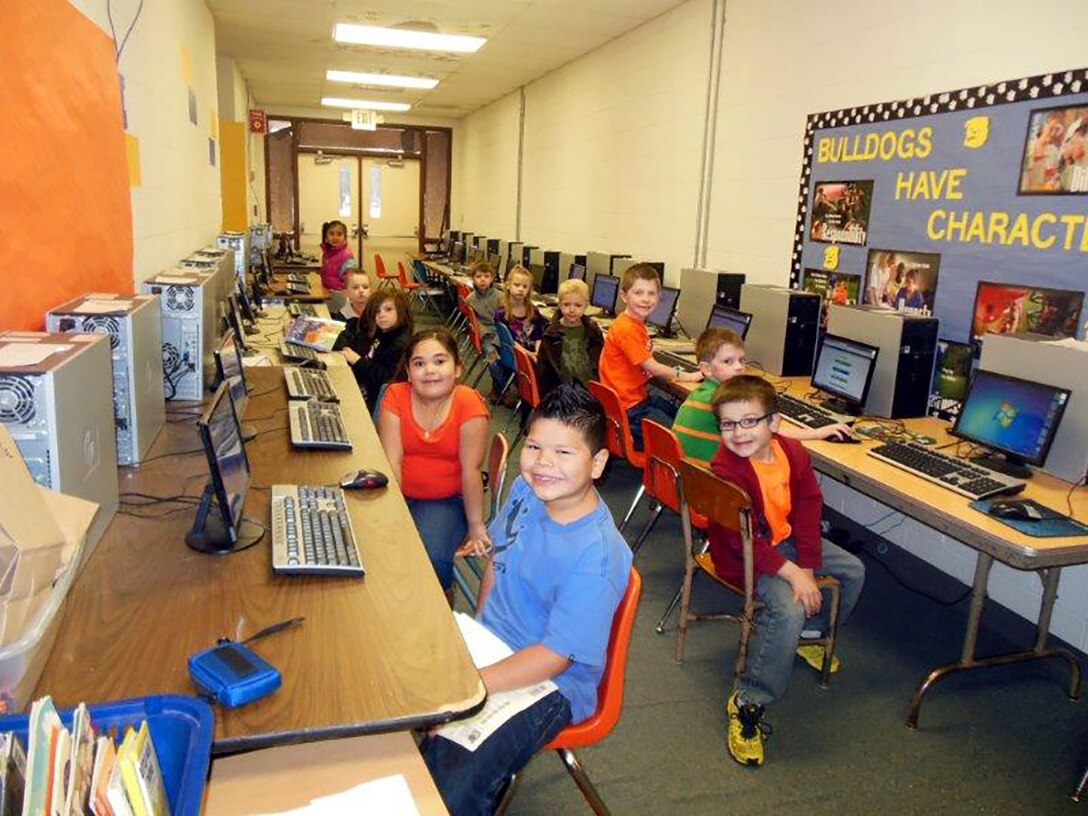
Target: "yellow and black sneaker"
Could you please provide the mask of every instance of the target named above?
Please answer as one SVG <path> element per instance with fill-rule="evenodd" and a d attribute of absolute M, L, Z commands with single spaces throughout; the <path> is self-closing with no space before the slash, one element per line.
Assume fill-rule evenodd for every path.
<path fill-rule="evenodd" d="M 822 672 L 825 649 L 823 645 L 819 643 L 813 644 L 802 644 L 797 647 L 796 652 L 797 656 L 801 658 L 811 667 L 818 672 Z M 831 675 L 837 673 L 841 667 L 841 662 L 837 655 L 832 655 L 830 670 Z"/>
<path fill-rule="evenodd" d="M 738 706 L 737 695 L 735 691 L 729 698 L 726 705 L 728 717 L 728 732 L 727 747 L 732 758 L 742 765 L 759 767 L 764 761 L 764 741 L 771 733 L 771 726 L 763 721 L 764 707 L 757 704 L 749 703 Z"/>

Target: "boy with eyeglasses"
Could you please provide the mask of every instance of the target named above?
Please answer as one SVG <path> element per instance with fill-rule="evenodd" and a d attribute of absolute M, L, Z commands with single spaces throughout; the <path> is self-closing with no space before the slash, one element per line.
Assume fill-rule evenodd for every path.
<path fill-rule="evenodd" d="M 780 419 L 775 410 L 775 387 L 760 377 L 741 375 L 720 384 L 712 400 L 723 442 L 711 465 L 712 472 L 744 489 L 751 499 L 753 550 L 756 576 L 755 595 L 763 605 L 749 644 L 747 661 L 727 702 L 729 754 L 739 763 L 757 767 L 764 762 L 763 740 L 770 727 L 763 721 L 764 707 L 782 697 L 787 688 L 795 656 L 800 656 L 816 670 L 823 664 L 823 646 L 801 643 L 803 632 L 822 637 L 828 624 L 826 605 L 815 579 L 819 576 L 834 576 L 841 584 L 840 624 L 848 620 L 865 580 L 861 560 L 821 537 L 822 495 L 806 451 L 800 442 L 777 434 Z M 743 547 L 740 535 L 711 522 L 707 535 L 715 573 L 732 585 L 743 585 Z M 838 671 L 839 661 L 833 657 L 831 672 Z"/>

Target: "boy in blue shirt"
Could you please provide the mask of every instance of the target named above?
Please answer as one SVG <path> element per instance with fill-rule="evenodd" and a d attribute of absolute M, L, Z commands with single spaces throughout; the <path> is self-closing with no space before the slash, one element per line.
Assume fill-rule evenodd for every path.
<path fill-rule="evenodd" d="M 592 483 L 602 473 L 609 455 L 605 446 L 606 419 L 598 402 L 580 385 L 567 384 L 556 387 L 530 415 L 527 438 L 519 459 L 520 475 L 489 529 L 493 552 L 480 586 L 478 620 L 514 650 L 510 656 L 479 671 L 489 693 L 528 687 L 550 678 L 559 688 L 506 722 L 472 752 L 438 735 L 422 745 L 424 758 L 449 809 L 454 816 L 492 813 L 503 784 L 569 723 L 582 721 L 595 713 L 597 689 L 603 673 L 613 617 L 629 581 L 633 555 Z"/>

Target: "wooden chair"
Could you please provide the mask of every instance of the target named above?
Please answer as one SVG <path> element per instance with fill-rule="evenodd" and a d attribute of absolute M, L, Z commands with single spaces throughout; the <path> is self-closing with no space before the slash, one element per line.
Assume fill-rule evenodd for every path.
<path fill-rule="evenodd" d="M 496 516 L 505 492 L 506 472 L 510 446 L 502 433 L 496 433 L 489 447 L 486 485 L 489 492 L 488 513 L 489 523 Z M 455 559 L 454 572 L 454 580 L 471 609 L 475 611 L 477 607 L 478 585 L 484 571 L 479 558 L 460 558 Z M 473 573 L 473 579 L 464 573 L 466 568 Z"/>
<path fill-rule="evenodd" d="M 624 460 L 640 470 L 644 469 L 646 460 L 644 451 L 636 451 L 626 411 L 622 407 L 618 396 L 612 388 L 598 381 L 589 381 L 588 389 L 603 407 L 607 421 L 606 444 L 611 455 Z M 638 504 L 646 492 L 646 487 L 644 482 L 639 487 L 632 502 L 619 527 L 621 534 L 629 522 Z"/>
<path fill-rule="evenodd" d="M 584 721 L 567 726 L 550 742 L 544 746 L 544 750 L 555 750 L 595 814 L 606 816 L 610 813 L 572 749 L 593 745 L 607 737 L 618 721 L 622 707 L 628 648 L 642 585 L 641 577 L 636 569 L 632 568 L 628 585 L 614 615 L 604 672 L 598 688 L 597 708 L 593 715 Z M 496 815 L 505 814 L 516 791 L 520 778 L 515 775 L 495 811 Z"/>
<path fill-rule="evenodd" d="M 378 288 L 388 285 L 395 288 L 398 281 L 398 274 L 395 272 L 389 272 L 386 267 L 384 261 L 379 253 L 374 253 L 375 272 L 378 279 Z"/>
<path fill-rule="evenodd" d="M 728 619 L 740 624 L 741 630 L 734 675 L 739 676 L 745 665 L 750 636 L 756 624 L 756 615 L 763 605 L 756 598 L 751 509 L 751 499 L 744 490 L 684 458 L 679 464 L 680 501 L 685 557 L 685 570 L 680 605 L 680 622 L 674 660 L 682 663 L 688 623 L 699 620 Z M 696 548 L 693 535 L 692 512 L 703 514 L 711 521 L 740 534 L 743 545 L 743 585 L 735 585 L 718 576 L 705 545 Z M 692 613 L 690 607 L 692 582 L 697 571 L 705 573 L 721 585 L 743 597 L 743 609 L 741 615 L 719 614 L 706 615 Z M 817 585 L 831 596 L 827 637 L 807 642 L 825 646 L 820 685 L 826 687 L 829 680 L 837 630 L 838 616 L 841 599 L 841 587 L 836 579 L 827 576 L 817 578 Z"/>

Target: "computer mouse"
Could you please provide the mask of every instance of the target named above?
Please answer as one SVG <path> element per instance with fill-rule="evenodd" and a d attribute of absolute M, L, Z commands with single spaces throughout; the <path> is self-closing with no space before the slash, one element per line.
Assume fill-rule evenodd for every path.
<path fill-rule="evenodd" d="M 833 435 L 825 438 L 825 441 L 833 443 L 844 444 L 860 444 L 862 440 L 858 437 L 846 435 Z"/>
<path fill-rule="evenodd" d="M 370 470 L 360 470 L 356 472 L 347 474 L 340 480 L 340 486 L 345 489 L 372 489 L 384 487 L 388 484 L 388 477 L 384 474 L 378 471 Z"/>
<path fill-rule="evenodd" d="M 1031 504 L 1020 500 L 1004 500 L 991 503 L 988 513 L 995 518 L 1031 521 L 1036 521 L 1042 519 L 1042 515 L 1038 509 Z"/>

